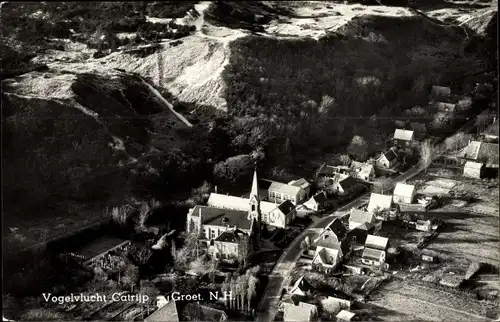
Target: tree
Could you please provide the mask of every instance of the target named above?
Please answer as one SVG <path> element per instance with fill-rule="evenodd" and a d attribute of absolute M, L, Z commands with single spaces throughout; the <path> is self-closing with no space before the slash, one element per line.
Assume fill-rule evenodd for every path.
<path fill-rule="evenodd" d="M 384 194 L 388 192 L 388 191 L 392 186 L 392 181 L 390 178 L 386 177 L 381 177 L 376 180 L 375 185 L 376 189 L 374 190 L 378 193 Z"/>
<path fill-rule="evenodd" d="M 425 140 L 425 141 L 421 143 L 419 148 L 420 154 L 420 160 L 421 164 L 424 168 L 426 174 L 428 168 L 432 162 L 433 158 L 437 156 L 436 150 L 430 141 L 431 140 Z"/>
<path fill-rule="evenodd" d="M 482 114 L 481 114 L 477 116 L 475 124 L 477 129 L 477 135 L 479 135 L 485 128 L 489 120 L 489 119 L 488 115 Z"/>
<path fill-rule="evenodd" d="M 218 163 L 214 167 L 214 174 L 218 179 L 225 180 L 232 182 L 236 182 L 237 179 L 251 170 L 251 166 L 254 162 L 252 157 L 246 153 L 242 155 L 235 156 L 227 159 Z"/>
<path fill-rule="evenodd" d="M 248 279 L 247 286 L 248 284 L 247 291 L 247 299 L 248 303 L 247 306 L 250 311 L 251 309 L 251 302 L 256 293 L 256 289 L 258 281 L 259 281 L 254 275 L 251 270 L 247 270 L 246 274 Z"/>
<path fill-rule="evenodd" d="M 349 156 L 349 155 L 344 154 L 340 156 L 340 159 L 339 157 L 341 163 L 346 166 L 350 165 L 350 164 L 352 161 L 350 157 Z"/>
<path fill-rule="evenodd" d="M 356 160 L 361 161 L 365 161 L 367 157 L 368 153 L 368 145 L 364 138 L 360 136 L 356 135 L 357 136 L 354 136 L 349 145 L 347 149 L 347 152 L 351 155 L 355 156 Z"/>
<path fill-rule="evenodd" d="M 444 146 L 446 150 L 451 151 L 456 151 L 467 146 L 468 143 L 471 138 L 471 136 L 462 132 L 460 132 L 448 138 L 444 141 Z"/>
<path fill-rule="evenodd" d="M 137 283 L 138 283 L 139 279 L 139 270 L 136 266 L 129 263 L 129 264 L 125 266 L 125 268 L 122 279 L 121 280 L 122 285 L 128 288 L 129 288 L 132 293 L 134 288 Z"/>

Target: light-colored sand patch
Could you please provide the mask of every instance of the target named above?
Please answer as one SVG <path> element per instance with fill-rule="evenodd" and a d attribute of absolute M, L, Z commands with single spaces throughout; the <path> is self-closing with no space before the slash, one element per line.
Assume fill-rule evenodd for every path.
<path fill-rule="evenodd" d="M 425 195 L 446 195 L 450 190 L 450 189 L 439 187 L 431 185 L 427 185 L 421 189 L 417 192 Z"/>
<path fill-rule="evenodd" d="M 431 180 L 426 182 L 426 185 L 430 185 L 449 189 L 453 189 L 459 182 L 451 179 L 440 178 L 440 179 Z"/>
<path fill-rule="evenodd" d="M 73 97 L 73 93 L 71 86 L 76 77 L 71 74 L 50 75 L 50 78 L 45 78 L 45 73 L 32 72 L 32 73 L 25 74 L 21 77 L 15 80 L 7 80 L 11 92 L 23 96 L 35 97 L 43 99 L 65 99 Z"/>

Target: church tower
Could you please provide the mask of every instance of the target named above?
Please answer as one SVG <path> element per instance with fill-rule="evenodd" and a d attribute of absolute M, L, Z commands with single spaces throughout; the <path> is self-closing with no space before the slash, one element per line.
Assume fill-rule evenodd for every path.
<path fill-rule="evenodd" d="M 255 229 L 255 239 L 257 242 L 257 244 L 260 243 L 261 225 L 261 218 L 260 201 L 258 183 L 257 172 L 255 168 L 253 177 L 252 186 L 249 198 L 249 205 L 248 220 L 254 221 L 253 222 L 252 226 L 256 226 Z"/>

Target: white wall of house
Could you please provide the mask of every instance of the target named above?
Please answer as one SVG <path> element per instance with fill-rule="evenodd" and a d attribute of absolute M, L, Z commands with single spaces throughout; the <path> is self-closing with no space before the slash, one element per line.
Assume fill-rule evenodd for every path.
<path fill-rule="evenodd" d="M 415 195 L 415 191 L 411 196 L 407 196 L 395 195 L 393 197 L 393 201 L 396 203 L 405 203 L 409 204 L 413 203 Z"/>
<path fill-rule="evenodd" d="M 388 159 L 384 156 L 382 157 L 381 157 L 376 161 L 376 165 L 379 167 L 384 168 L 391 168 L 396 165 L 397 160 L 395 159 L 391 161 L 387 160 Z"/>
<path fill-rule="evenodd" d="M 268 198 L 269 202 L 273 202 L 280 203 L 286 200 L 289 200 L 295 205 L 303 203 L 306 199 L 307 195 L 307 192 L 303 189 L 301 188 L 298 192 L 298 193 L 294 195 L 290 195 L 282 193 L 283 192 L 269 190 L 268 193 Z"/>

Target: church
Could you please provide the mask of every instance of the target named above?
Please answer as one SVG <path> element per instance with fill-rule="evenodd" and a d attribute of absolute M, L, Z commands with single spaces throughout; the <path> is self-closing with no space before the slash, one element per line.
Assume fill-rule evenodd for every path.
<path fill-rule="evenodd" d="M 296 218 L 296 211 L 295 207 L 291 201 L 287 200 L 279 204 L 263 201 L 259 196 L 259 189 L 258 184 L 257 171 L 254 171 L 251 192 L 249 198 L 244 198 L 213 193 L 210 195 L 207 206 L 202 206 L 198 205 L 190 209 L 187 215 L 186 231 L 191 232 L 195 232 L 199 233 L 202 240 L 206 242 L 209 246 L 214 245 L 219 237 L 225 232 L 233 231 L 243 232 L 252 240 L 253 248 L 258 248 L 258 241 L 260 241 L 260 235 L 263 224 L 280 228 L 285 228 Z M 228 234 L 224 234 L 224 240 L 227 241 Z"/>

